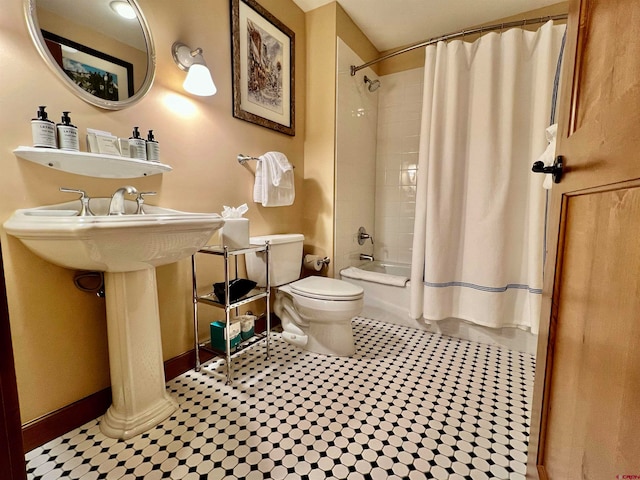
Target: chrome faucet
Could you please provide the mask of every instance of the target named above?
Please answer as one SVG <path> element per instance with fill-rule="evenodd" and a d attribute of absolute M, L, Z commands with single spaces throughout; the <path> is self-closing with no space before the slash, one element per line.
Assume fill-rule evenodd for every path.
<path fill-rule="evenodd" d="M 117 189 L 113 195 L 109 207 L 109 215 L 121 215 L 125 214 L 124 196 L 126 192 L 126 194 L 130 194 L 132 195 L 138 193 L 134 186 L 124 186 Z"/>
<path fill-rule="evenodd" d="M 359 257 L 360 260 L 374 261 L 374 256 L 372 255 L 364 254 L 360 254 Z"/>

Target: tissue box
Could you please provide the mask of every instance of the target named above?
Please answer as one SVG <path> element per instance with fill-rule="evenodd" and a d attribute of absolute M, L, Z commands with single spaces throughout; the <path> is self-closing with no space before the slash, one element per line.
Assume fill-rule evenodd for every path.
<path fill-rule="evenodd" d="M 223 226 L 220 230 L 220 237 L 221 245 L 234 249 L 248 248 L 250 246 L 249 237 L 249 219 L 243 218 L 227 218 Z"/>
<path fill-rule="evenodd" d="M 222 351 L 226 351 L 226 347 L 225 322 L 221 321 L 215 321 L 210 324 L 211 340 L 211 344 L 212 348 Z M 231 348 L 237 346 L 241 340 L 241 326 L 240 322 L 231 322 L 229 326 L 230 338 L 230 344 Z"/>
<path fill-rule="evenodd" d="M 234 318 L 234 320 L 239 322 L 241 327 L 241 336 L 242 340 L 246 340 L 250 338 L 254 335 L 254 332 L 256 316 L 254 315 L 246 314 Z"/>

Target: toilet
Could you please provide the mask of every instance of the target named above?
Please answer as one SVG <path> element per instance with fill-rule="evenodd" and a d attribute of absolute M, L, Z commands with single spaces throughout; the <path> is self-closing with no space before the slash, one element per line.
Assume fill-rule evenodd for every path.
<path fill-rule="evenodd" d="M 316 276 L 300 278 L 303 255 L 303 246 L 304 236 L 300 234 L 279 234 L 253 237 L 249 240 L 252 245 L 262 245 L 268 241 L 271 246 L 271 260 L 269 274 L 271 287 L 276 287 L 274 311 L 282 321 L 282 337 L 288 342 L 309 351 L 325 355 L 350 356 L 355 353 L 355 345 L 351 323 L 351 319 L 362 311 L 364 293 L 362 288 L 342 280 Z M 245 256 L 248 277 L 260 286 L 266 286 L 265 261 L 265 252 L 250 253 Z"/>

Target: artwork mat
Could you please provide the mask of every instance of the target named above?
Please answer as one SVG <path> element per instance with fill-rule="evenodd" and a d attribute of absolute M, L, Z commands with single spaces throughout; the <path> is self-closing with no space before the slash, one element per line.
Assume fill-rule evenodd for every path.
<path fill-rule="evenodd" d="M 233 110 L 234 117 L 238 118 L 290 135 L 295 135 L 294 80 L 295 34 L 283 24 L 253 0 L 231 0 L 232 8 L 233 84 L 234 89 Z M 248 88 L 249 81 L 248 62 L 248 21 L 252 22 L 259 28 L 283 45 L 282 60 L 282 113 L 277 112 L 251 101 Z"/>

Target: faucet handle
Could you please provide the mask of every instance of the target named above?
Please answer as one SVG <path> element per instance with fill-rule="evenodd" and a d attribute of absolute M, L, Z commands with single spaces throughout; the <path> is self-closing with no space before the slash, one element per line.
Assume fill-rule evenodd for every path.
<path fill-rule="evenodd" d="M 85 191 L 80 189 L 75 189 L 64 187 L 60 187 L 59 190 L 65 193 L 75 193 L 80 195 L 79 199 L 81 204 L 81 208 L 77 216 L 94 216 L 93 212 L 89 209 L 89 201 L 90 199 Z"/>
<path fill-rule="evenodd" d="M 374 242 L 373 236 L 367 233 L 365 227 L 360 227 L 358 231 L 358 236 L 357 238 L 359 246 L 364 244 L 366 239 L 370 239 L 373 246 Z"/>
<path fill-rule="evenodd" d="M 138 195 L 136 199 L 137 205 L 137 206 L 136 214 L 139 214 L 144 215 L 145 213 L 143 207 L 144 201 L 144 197 L 147 196 L 157 195 L 157 192 L 153 191 L 148 191 L 150 192 L 138 192 Z"/>
<path fill-rule="evenodd" d="M 87 198 L 88 198 L 87 194 L 84 190 L 65 187 L 61 187 L 60 186 L 59 191 L 67 193 L 76 193 L 81 195 L 80 199 Z"/>
<path fill-rule="evenodd" d="M 138 196 L 137 199 L 144 199 L 144 196 L 148 196 L 157 195 L 157 192 L 153 191 L 148 191 L 150 192 L 138 192 Z"/>

